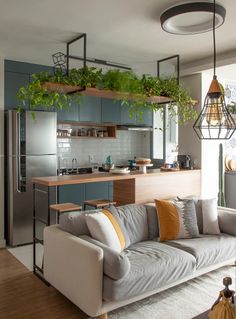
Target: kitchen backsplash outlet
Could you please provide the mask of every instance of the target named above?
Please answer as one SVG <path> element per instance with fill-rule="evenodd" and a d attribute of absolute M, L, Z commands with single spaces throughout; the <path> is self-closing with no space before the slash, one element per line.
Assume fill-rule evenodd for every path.
<path fill-rule="evenodd" d="M 70 167 L 71 162 L 73 158 L 77 159 L 77 166 L 91 165 L 90 158 L 93 157 L 94 161 L 99 164 L 104 163 L 107 158 L 110 154 L 115 164 L 127 164 L 128 159 L 132 159 L 135 157 L 150 157 L 150 132 L 126 131 L 117 131 L 117 138 L 115 139 L 69 139 L 58 139 L 57 148 L 58 155 L 60 159 L 61 166 L 66 166 Z"/>

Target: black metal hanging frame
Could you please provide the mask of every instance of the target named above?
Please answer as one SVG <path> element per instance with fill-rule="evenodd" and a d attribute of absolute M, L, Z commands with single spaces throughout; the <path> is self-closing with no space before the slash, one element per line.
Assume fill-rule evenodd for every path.
<path fill-rule="evenodd" d="M 132 68 L 126 65 L 119 63 L 117 63 L 100 59 L 96 58 L 88 58 L 87 55 L 87 34 L 85 33 L 81 33 L 80 35 L 71 40 L 66 43 L 66 53 L 64 56 L 66 60 L 66 72 L 67 76 L 69 75 L 70 65 L 70 59 L 82 61 L 83 63 L 83 68 L 86 68 L 88 62 L 96 64 L 98 64 L 106 66 L 113 67 L 126 70 L 131 70 Z M 83 55 L 81 56 L 71 55 L 70 52 L 70 47 L 71 45 L 79 40 L 83 40 Z"/>

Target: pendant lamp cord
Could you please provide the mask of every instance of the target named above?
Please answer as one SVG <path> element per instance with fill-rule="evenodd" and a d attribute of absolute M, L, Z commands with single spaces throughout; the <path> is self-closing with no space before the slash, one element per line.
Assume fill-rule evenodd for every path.
<path fill-rule="evenodd" d="M 213 4 L 214 6 L 213 21 L 213 39 L 214 55 L 214 78 L 216 75 L 216 47 L 215 32 L 215 15 L 216 11 L 215 4 L 215 0 L 214 0 Z"/>

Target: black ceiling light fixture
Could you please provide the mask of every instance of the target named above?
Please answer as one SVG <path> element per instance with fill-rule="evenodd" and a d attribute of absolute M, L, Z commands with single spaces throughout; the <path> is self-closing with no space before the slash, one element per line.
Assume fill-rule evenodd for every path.
<path fill-rule="evenodd" d="M 226 12 L 225 8 L 218 4 L 214 4 L 213 2 L 188 2 L 170 8 L 163 12 L 160 18 L 161 24 L 164 31 L 174 34 L 181 35 L 190 35 L 197 34 L 205 32 L 212 30 L 212 16 L 215 8 L 215 28 L 219 27 L 224 23 Z"/>

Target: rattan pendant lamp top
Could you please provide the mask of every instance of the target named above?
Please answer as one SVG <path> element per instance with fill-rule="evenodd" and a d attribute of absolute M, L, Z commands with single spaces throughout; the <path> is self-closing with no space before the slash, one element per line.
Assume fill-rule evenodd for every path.
<path fill-rule="evenodd" d="M 200 139 L 218 140 L 219 139 L 229 139 L 235 131 L 236 127 L 235 123 L 231 115 L 226 106 L 225 99 L 216 76 L 216 54 L 215 31 L 215 0 L 214 1 L 213 26 L 213 34 L 214 56 L 214 75 L 204 102 L 204 105 L 198 117 L 193 126 L 196 133 Z"/>

